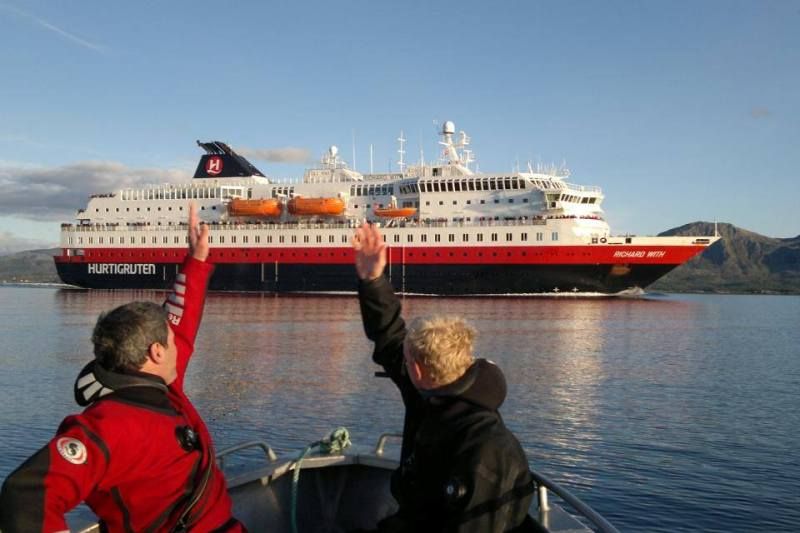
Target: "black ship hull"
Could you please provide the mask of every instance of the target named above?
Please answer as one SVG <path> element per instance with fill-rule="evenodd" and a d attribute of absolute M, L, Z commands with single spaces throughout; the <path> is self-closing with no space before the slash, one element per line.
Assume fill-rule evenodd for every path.
<path fill-rule="evenodd" d="M 544 264 L 540 265 L 498 264 L 477 265 L 441 264 L 408 265 L 392 264 L 387 267 L 386 273 L 398 293 L 432 295 L 507 295 L 576 293 L 613 294 L 632 289 L 644 288 L 676 267 L 678 264 L 631 264 L 626 266 L 603 264 Z M 353 264 L 326 264 L 222 263 L 216 265 L 208 288 L 213 291 L 242 291 L 284 293 L 352 293 L 358 288 Z M 86 288 L 105 289 L 170 289 L 180 266 L 176 263 L 153 264 L 147 269 L 119 268 L 100 273 L 90 272 L 88 263 L 56 262 L 58 273 L 64 283 Z"/>

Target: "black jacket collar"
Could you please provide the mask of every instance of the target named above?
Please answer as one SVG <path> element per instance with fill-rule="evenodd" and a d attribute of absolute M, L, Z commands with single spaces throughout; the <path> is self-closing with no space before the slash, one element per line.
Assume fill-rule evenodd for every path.
<path fill-rule="evenodd" d="M 167 397 L 168 388 L 163 379 L 152 374 L 135 371 L 117 372 L 108 370 L 93 360 L 83 368 L 76 379 L 74 390 L 76 402 L 82 406 L 87 406 L 103 398 L 107 397 L 130 403 L 161 410 L 174 411 Z"/>
<path fill-rule="evenodd" d="M 445 398 L 458 398 L 491 410 L 497 410 L 505 400 L 507 389 L 505 377 L 497 365 L 487 359 L 477 359 L 460 378 L 449 384 L 434 389 L 420 390 L 421 395 L 433 403 L 437 403 Z"/>

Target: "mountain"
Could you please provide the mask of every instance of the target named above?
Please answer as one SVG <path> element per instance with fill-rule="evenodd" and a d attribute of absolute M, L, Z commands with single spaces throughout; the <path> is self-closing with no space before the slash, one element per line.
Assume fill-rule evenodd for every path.
<path fill-rule="evenodd" d="M 0 282 L 13 283 L 60 283 L 54 263 L 53 256 L 59 253 L 60 249 L 46 249 L 25 251 L 3 256 L 0 256 Z"/>
<path fill-rule="evenodd" d="M 717 224 L 721 239 L 698 256 L 673 271 L 652 285 L 648 290 L 671 292 L 719 292 L 742 293 L 787 293 L 800 294 L 800 236 L 784 239 L 767 237 L 726 223 Z M 662 232 L 660 236 L 683 235 L 714 235 L 714 223 L 695 222 Z"/>

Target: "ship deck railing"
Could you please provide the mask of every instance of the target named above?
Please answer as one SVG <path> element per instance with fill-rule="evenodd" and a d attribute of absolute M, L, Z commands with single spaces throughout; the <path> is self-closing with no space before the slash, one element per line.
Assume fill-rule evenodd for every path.
<path fill-rule="evenodd" d="M 603 221 L 602 217 L 595 215 L 551 215 L 549 216 L 517 217 L 494 217 L 469 221 L 465 220 L 428 219 L 403 221 L 392 221 L 379 225 L 385 228 L 457 228 L 480 227 L 537 226 L 545 225 L 548 220 L 579 219 Z M 354 229 L 363 223 L 363 219 L 350 219 L 345 221 L 298 221 L 290 222 L 256 221 L 244 223 L 223 222 L 207 223 L 211 230 L 258 230 L 262 229 L 281 230 L 304 229 Z M 158 224 L 136 222 L 127 223 L 61 224 L 62 230 L 82 232 L 109 231 L 158 231 L 184 229 L 188 226 L 185 222 Z"/>

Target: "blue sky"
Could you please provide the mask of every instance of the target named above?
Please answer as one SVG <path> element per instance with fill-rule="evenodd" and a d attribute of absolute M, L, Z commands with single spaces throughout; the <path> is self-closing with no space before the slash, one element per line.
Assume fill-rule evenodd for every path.
<path fill-rule="evenodd" d="M 368 170 L 369 144 L 374 144 L 376 170 L 385 170 L 396 157 L 396 137 L 403 128 L 413 160 L 422 146 L 427 160 L 437 155 L 434 121 L 452 120 L 471 136 L 480 170 L 503 171 L 528 160 L 569 165 L 572 182 L 603 187 L 607 219 L 615 233 L 653 234 L 695 220 L 717 220 L 777 238 L 800 235 L 800 1 L 602 2 L 235 2 L 63 2 L 0 0 L 0 210 L 0 251 L 57 243 L 59 222 L 70 221 L 88 194 L 148 182 L 188 180 L 201 153 L 194 140 L 222 140 L 237 148 L 273 154 L 252 161 L 271 178 L 299 177 L 304 165 L 274 160 L 289 147 L 318 156 L 332 143 L 350 160 L 354 136 L 358 170 Z"/>

